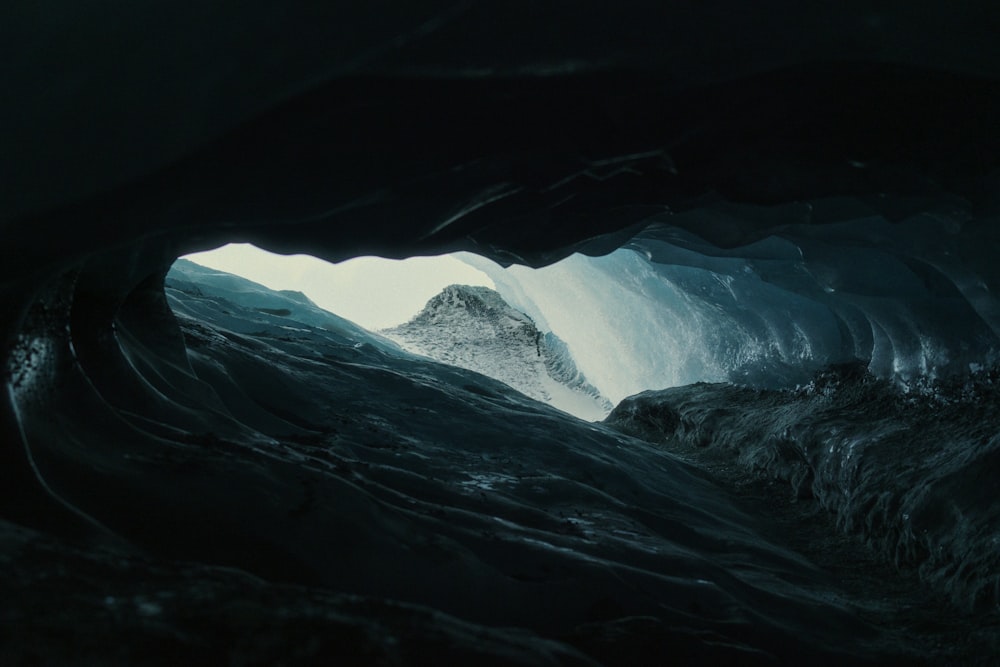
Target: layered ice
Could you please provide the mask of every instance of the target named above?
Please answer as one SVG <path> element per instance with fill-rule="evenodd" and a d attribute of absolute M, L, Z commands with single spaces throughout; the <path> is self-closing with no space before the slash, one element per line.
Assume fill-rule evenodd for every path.
<path fill-rule="evenodd" d="M 833 357 L 840 342 L 835 318 L 803 299 L 789 301 L 781 291 L 758 280 L 747 271 L 740 277 L 694 267 L 657 265 L 637 249 L 628 248 L 597 258 L 575 255 L 555 265 L 535 270 L 515 266 L 504 269 L 465 255 L 469 261 L 489 272 L 501 293 L 564 339 L 579 367 L 613 402 L 644 390 L 682 385 L 700 381 L 720 381 L 745 377 L 773 384 L 804 382 L 824 358 Z"/>
<path fill-rule="evenodd" d="M 874 216 L 821 227 L 787 226 L 780 232 L 732 249 L 721 249 L 675 227 L 655 226 L 641 232 L 622 248 L 601 257 L 574 256 L 535 271 L 518 265 L 505 268 L 465 252 L 458 256 L 489 274 L 503 296 L 565 341 L 582 372 L 614 402 L 641 391 L 701 382 L 729 381 L 764 388 L 784 388 L 805 384 L 816 371 L 829 364 L 861 360 L 878 376 L 903 384 L 967 373 L 969 369 L 995 363 L 1000 345 L 992 302 L 981 295 L 985 285 L 955 261 L 957 254 L 970 254 L 948 230 L 948 220 L 920 216 L 895 224 Z M 816 208 L 846 207 L 847 202 L 816 202 Z M 758 210 L 756 214 L 778 216 L 781 212 Z"/>
<path fill-rule="evenodd" d="M 606 421 L 623 431 L 665 445 L 670 451 L 702 461 L 724 459 L 746 479 L 761 477 L 787 483 L 790 494 L 801 502 L 812 499 L 836 516 L 839 529 L 860 534 L 872 548 L 899 568 L 917 571 L 925 584 L 946 592 L 954 602 L 970 612 L 995 610 L 1000 601 L 1000 509 L 993 501 L 993 481 L 1000 472 L 1000 440 L 995 425 L 1000 416 L 1000 375 L 994 370 L 975 373 L 960 382 L 931 385 L 918 392 L 906 392 L 868 374 L 863 364 L 846 364 L 823 370 L 807 385 L 795 391 L 759 390 L 727 384 L 700 384 L 638 394 L 620 403 Z"/>

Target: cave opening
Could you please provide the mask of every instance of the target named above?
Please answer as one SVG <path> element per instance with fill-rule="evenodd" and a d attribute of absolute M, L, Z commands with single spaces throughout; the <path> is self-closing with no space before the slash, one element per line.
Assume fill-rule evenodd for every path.
<path fill-rule="evenodd" d="M 729 382 L 762 389 L 789 389 L 807 384 L 830 364 L 858 364 L 905 390 L 923 390 L 940 381 L 955 381 L 997 365 L 1000 316 L 993 306 L 986 245 L 979 247 L 977 226 L 969 226 L 970 240 L 953 233 L 967 214 L 961 210 L 915 215 L 901 221 L 888 221 L 866 203 L 848 198 L 832 198 L 779 207 L 722 206 L 695 219 L 715 218 L 714 224 L 760 224 L 761 219 L 781 226 L 774 232 L 753 237 L 727 248 L 676 226 L 654 223 L 626 237 L 604 243 L 598 252 L 573 254 L 533 267 L 515 262 L 506 266 L 468 251 L 398 260 L 369 257 L 331 264 L 315 257 L 274 255 L 243 244 L 191 255 L 189 259 L 277 287 L 305 292 L 318 306 L 372 330 L 393 334 L 404 346 L 442 361 L 457 361 L 446 349 L 461 343 L 461 334 L 415 345 L 415 331 L 401 329 L 448 285 L 482 286 L 497 292 L 502 303 L 524 316 L 572 361 L 565 377 L 575 377 L 600 399 L 597 413 L 589 403 L 581 409 L 592 419 L 626 397 L 644 391 L 704 382 Z M 477 355 L 469 349 L 461 365 L 496 376 L 499 363 L 476 363 Z M 808 221 L 817 214 L 838 219 L 819 228 Z"/>
<path fill-rule="evenodd" d="M 204 266 L 244 277 L 273 290 L 289 290 L 301 292 L 323 309 L 345 318 L 371 331 L 385 329 L 405 323 L 420 311 L 429 299 L 450 284 L 479 285 L 493 288 L 494 284 L 485 274 L 451 256 L 412 257 L 400 260 L 377 257 L 358 257 L 331 264 L 310 255 L 294 255 L 270 253 L 251 244 L 228 244 L 215 249 L 189 254 L 182 258 Z"/>
<path fill-rule="evenodd" d="M 578 358 L 590 365 L 614 354 L 611 345 L 635 343 L 649 332 L 620 329 L 615 341 L 608 338 L 608 329 L 566 315 L 587 305 L 567 301 L 557 313 L 555 304 L 545 300 L 552 292 L 568 296 L 570 292 L 586 291 L 589 277 L 560 271 L 560 265 L 568 261 L 584 267 L 594 259 L 576 255 L 546 267 L 519 272 L 468 252 L 394 260 L 375 257 L 357 258 L 334 264 L 306 255 L 277 255 L 248 244 L 230 244 L 213 250 L 186 255 L 174 264 L 165 281 L 173 308 L 181 312 L 188 310 L 178 297 L 198 294 L 219 299 L 219 308 L 228 305 L 249 307 L 279 326 L 322 322 L 324 315 L 306 307 L 315 306 L 402 346 L 406 351 L 487 375 L 545 403 L 583 419 L 598 421 L 606 417 L 614 405 L 580 370 Z M 559 327 L 585 335 L 569 345 L 547 321 L 555 315 Z M 630 370 L 619 363 L 610 377 L 605 367 L 601 382 L 611 386 Z M 646 375 L 638 380 L 652 383 L 639 389 L 663 389 L 672 378 Z M 622 298 L 625 289 L 604 296 Z M 252 282 L 237 282 L 230 273 Z M 214 274 L 203 269 L 214 269 L 225 274 Z M 598 317 L 604 315 L 591 305 Z"/>
<path fill-rule="evenodd" d="M 839 349 L 841 328 L 820 305 L 782 293 L 758 278 L 753 263 L 741 255 L 693 266 L 677 257 L 654 261 L 655 234 L 648 233 L 628 246 L 594 257 L 576 253 L 540 268 L 514 264 L 506 267 L 469 252 L 396 260 L 365 256 L 334 264 L 306 255 L 278 255 L 241 243 L 185 256 L 168 274 L 167 287 L 192 285 L 213 296 L 248 307 L 290 323 L 317 315 L 299 313 L 301 296 L 323 309 L 399 344 L 408 351 L 482 373 L 578 417 L 599 422 L 622 399 L 641 392 L 702 382 L 737 382 L 759 388 L 789 388 L 808 382 L 820 367 L 846 360 Z M 259 284 L 234 284 L 232 278 L 185 266 L 187 262 L 241 276 Z M 758 246 L 781 244 L 771 237 Z M 183 309 L 176 297 L 170 303 Z"/>
<path fill-rule="evenodd" d="M 208 0 L 163 12 L 115 0 L 94 8 L 56 1 L 0 8 L 7 52 L 0 161 L 0 354 L 0 664 L 285 664 L 748 665 L 995 665 L 1000 651 L 1000 429 L 1000 59 L 996 2 L 896 4 L 594 2 L 572 13 L 559 2 L 237 3 Z M 244 299 L 224 297 L 225 284 L 176 259 L 236 239 L 281 253 L 306 252 L 329 261 L 466 252 L 509 306 L 564 342 L 579 375 L 614 407 L 603 419 L 580 419 L 480 373 L 412 352 L 277 285 Z M 476 285 L 438 301 L 487 309 L 491 302 Z M 544 345 L 536 332 L 522 348 L 537 361 Z"/>

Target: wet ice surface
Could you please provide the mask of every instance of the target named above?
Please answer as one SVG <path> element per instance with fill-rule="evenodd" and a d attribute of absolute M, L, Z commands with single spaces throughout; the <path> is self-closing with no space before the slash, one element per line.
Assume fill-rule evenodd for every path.
<path fill-rule="evenodd" d="M 313 313 L 296 321 L 286 294 L 235 301 L 168 279 L 167 290 L 185 338 L 189 368 L 119 327 L 118 335 L 132 369 L 140 379 L 128 392 L 96 357 L 81 358 L 58 387 L 73 408 L 59 415 L 34 414 L 30 395 L 20 401 L 34 455 L 47 479 L 61 496 L 139 549 L 73 546 L 4 525 L 4 583 L 4 659 L 55 664 L 85 643 L 94 664 L 167 664 L 165 646 L 190 656 L 221 656 L 247 664 L 271 664 L 276 654 L 295 665 L 341 654 L 392 664 L 456 660 L 491 664 L 626 664 L 669 657 L 685 664 L 900 664 L 920 662 L 858 615 L 835 580 L 795 553 L 762 536 L 763 521 L 744 512 L 703 472 L 652 444 L 557 412 L 483 376 L 409 356 L 390 343 L 332 316 Z"/>

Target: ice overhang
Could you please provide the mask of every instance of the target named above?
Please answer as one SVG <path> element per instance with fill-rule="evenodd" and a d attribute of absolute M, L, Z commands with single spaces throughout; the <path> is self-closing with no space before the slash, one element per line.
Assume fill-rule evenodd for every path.
<path fill-rule="evenodd" d="M 23 313 L 24 295 L 63 271 L 85 265 L 106 275 L 96 282 L 112 302 L 164 271 L 176 256 L 233 241 L 337 260 L 364 254 L 400 257 L 465 249 L 505 263 L 548 264 L 573 252 L 605 254 L 652 225 L 674 243 L 679 233 L 698 240 L 700 254 L 737 254 L 776 234 L 820 235 L 831 248 L 898 245 L 892 234 L 865 235 L 866 219 L 876 227 L 931 221 L 952 252 L 952 280 L 995 331 L 997 275 L 987 249 L 995 247 L 1000 185 L 1000 87 L 988 7 L 962 12 L 949 5 L 912 17 L 856 4 L 826 12 L 810 8 L 719 6 L 677 9 L 660 3 L 593 3 L 592 12 L 569 15 L 551 3 L 479 3 L 476 7 L 429 2 L 387 13 L 336 5 L 315 15 L 250 7 L 230 22 L 225 12 L 167 19 L 119 6 L 115 24 L 96 14 L 63 23 L 39 8 L 3 23 L 21 29 L 8 43 L 23 64 L 12 77 L 8 149 L 0 161 L 5 191 L 0 216 L 5 234 L 4 305 Z M 153 22 L 161 42 L 136 42 L 133 36 Z M 511 31 L 522 36 L 523 49 L 509 49 Z M 919 257 L 904 241 L 897 254 Z"/>

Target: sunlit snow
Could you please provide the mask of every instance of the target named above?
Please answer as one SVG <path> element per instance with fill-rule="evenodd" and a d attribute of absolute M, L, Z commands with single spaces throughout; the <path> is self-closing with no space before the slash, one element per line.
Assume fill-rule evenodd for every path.
<path fill-rule="evenodd" d="M 308 255 L 281 255 L 268 252 L 249 244 L 230 244 L 214 250 L 186 255 L 187 259 L 201 265 L 247 278 L 274 290 L 292 290 L 302 292 L 320 307 L 372 330 L 398 325 L 411 318 L 435 295 L 448 285 L 457 283 L 493 287 L 493 282 L 482 272 L 447 255 L 434 257 L 415 257 L 404 260 L 393 260 L 376 257 L 360 257 L 333 264 Z"/>

